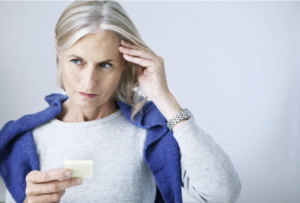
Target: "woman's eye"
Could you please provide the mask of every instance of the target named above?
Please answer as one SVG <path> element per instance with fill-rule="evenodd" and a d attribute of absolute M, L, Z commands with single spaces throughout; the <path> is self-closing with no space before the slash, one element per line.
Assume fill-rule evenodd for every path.
<path fill-rule="evenodd" d="M 101 67 L 106 68 L 112 67 L 112 64 L 108 63 L 101 63 L 101 64 L 100 63 Z M 70 60 L 75 64 L 77 65 L 81 65 L 83 64 L 79 64 L 78 61 L 81 62 L 81 60 L 75 59 Z M 108 66 L 103 66 L 101 65 L 105 64 L 110 65 Z"/>
<path fill-rule="evenodd" d="M 101 62 L 101 67 L 104 67 L 102 65 L 104 64 L 108 64 L 111 68 L 112 66 L 112 64 L 108 63 L 102 63 Z M 106 66 L 106 67 L 103 68 L 110 68 Z"/>
<path fill-rule="evenodd" d="M 71 60 L 74 64 L 74 61 L 80 61 L 81 63 L 81 61 L 77 59 L 73 59 Z M 76 65 L 81 65 L 79 64 L 75 62 Z"/>

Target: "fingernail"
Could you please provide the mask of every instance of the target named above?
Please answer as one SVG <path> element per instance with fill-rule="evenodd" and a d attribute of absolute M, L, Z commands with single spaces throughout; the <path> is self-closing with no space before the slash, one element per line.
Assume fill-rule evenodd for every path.
<path fill-rule="evenodd" d="M 66 177 L 69 178 L 71 177 L 71 171 L 67 171 L 65 174 Z"/>
<path fill-rule="evenodd" d="M 82 180 L 81 178 L 80 178 L 76 180 L 76 184 L 80 185 L 83 181 Z"/>

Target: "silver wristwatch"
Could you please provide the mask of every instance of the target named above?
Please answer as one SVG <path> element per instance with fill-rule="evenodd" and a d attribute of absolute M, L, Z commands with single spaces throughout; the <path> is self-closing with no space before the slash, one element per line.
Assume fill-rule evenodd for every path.
<path fill-rule="evenodd" d="M 176 124 L 182 120 L 186 120 L 192 117 L 193 116 L 191 112 L 186 108 L 183 108 L 182 111 L 175 116 L 167 122 L 167 125 L 170 131 L 173 132 L 172 129 Z"/>

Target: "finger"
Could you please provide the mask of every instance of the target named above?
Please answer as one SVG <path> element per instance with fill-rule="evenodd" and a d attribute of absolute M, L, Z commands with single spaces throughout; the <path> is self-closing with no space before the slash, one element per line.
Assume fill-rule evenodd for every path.
<path fill-rule="evenodd" d="M 129 61 L 137 64 L 143 67 L 148 68 L 152 68 L 150 67 L 154 66 L 154 62 L 151 60 L 149 60 L 141 58 L 135 57 L 125 54 L 123 54 L 124 58 Z"/>
<path fill-rule="evenodd" d="M 122 39 L 121 41 L 121 45 L 126 47 L 129 48 L 140 50 L 140 49 L 144 49 L 151 53 L 155 55 L 155 51 L 154 53 L 150 48 L 145 47 L 141 47 L 130 42 L 128 42 Z"/>
<path fill-rule="evenodd" d="M 130 48 L 138 49 L 142 49 L 142 48 L 130 42 L 128 42 L 122 39 L 121 42 L 122 46 L 124 46 Z"/>
<path fill-rule="evenodd" d="M 61 190 L 63 191 L 54 192 L 56 193 L 45 194 L 34 196 L 29 196 L 28 198 L 28 202 L 44 202 L 46 203 L 59 202 L 62 196 L 64 195 L 65 191 L 66 190 Z"/>
<path fill-rule="evenodd" d="M 45 183 L 39 184 L 33 184 L 26 188 L 26 195 L 28 196 L 46 194 L 50 193 L 54 193 L 74 186 L 78 186 L 79 184 L 76 183 L 76 180 L 80 179 L 82 185 L 82 178 L 73 178 L 69 179 L 61 180 L 62 181 L 57 180 Z"/>
<path fill-rule="evenodd" d="M 122 53 L 124 53 L 128 55 L 134 56 L 146 59 L 155 60 L 155 56 L 151 53 L 148 52 L 144 49 L 138 49 L 128 48 L 120 46 L 119 49 Z"/>
<path fill-rule="evenodd" d="M 71 171 L 71 173 L 73 172 L 69 169 L 60 168 L 58 169 L 53 169 L 46 171 L 41 171 L 35 170 L 30 172 L 26 177 L 26 181 L 29 181 L 34 183 L 38 183 L 49 182 L 49 181 L 63 179 L 70 178 L 65 175 L 66 172 Z"/>
<path fill-rule="evenodd" d="M 66 190 L 65 189 L 60 191 L 58 191 L 62 193 L 61 197 L 59 198 L 61 199 L 64 194 L 65 194 Z M 60 200 L 59 201 L 51 202 L 52 203 L 60 203 Z"/>
<path fill-rule="evenodd" d="M 51 168 L 53 169 L 49 169 L 49 171 L 52 170 L 57 170 L 59 168 Z M 67 179 L 65 178 L 61 178 L 63 179 L 58 179 L 60 180 Z M 63 168 L 62 166 L 61 168 Z"/>

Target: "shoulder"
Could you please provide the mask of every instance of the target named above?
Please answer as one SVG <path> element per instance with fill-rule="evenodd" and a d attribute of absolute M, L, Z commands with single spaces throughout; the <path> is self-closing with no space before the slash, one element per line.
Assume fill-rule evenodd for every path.
<path fill-rule="evenodd" d="M 27 114 L 24 115 L 15 120 L 10 120 L 4 124 L 0 131 L 0 137 L 4 134 L 16 135 L 30 130 L 50 120 L 59 114 L 61 107 L 60 105 L 51 105 L 35 113 Z M 49 95 L 44 98 L 50 97 L 48 97 Z"/>

